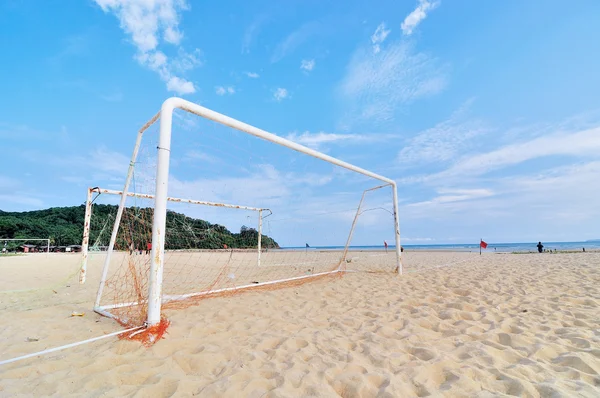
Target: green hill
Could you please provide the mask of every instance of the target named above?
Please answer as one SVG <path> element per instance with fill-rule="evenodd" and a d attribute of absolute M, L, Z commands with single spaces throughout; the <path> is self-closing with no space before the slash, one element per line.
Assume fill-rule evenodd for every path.
<path fill-rule="evenodd" d="M 64 246 L 81 244 L 84 225 L 85 205 L 24 212 L 5 212 L 0 210 L 0 239 L 5 238 L 50 238 L 51 245 Z M 233 233 L 223 226 L 203 220 L 188 217 L 183 214 L 169 211 L 167 215 L 167 226 L 166 249 L 221 249 L 226 245 L 230 248 L 248 248 L 257 247 L 258 233 L 255 229 L 242 226 L 239 233 Z M 117 239 L 116 248 L 121 250 L 129 247 L 132 242 L 138 249 L 145 249 L 146 242 L 150 241 L 151 224 L 153 208 L 127 208 L 121 223 L 123 227 Z M 90 245 L 99 240 L 101 245 L 107 245 L 117 209 L 117 205 L 94 205 L 90 237 Z M 262 248 L 277 248 L 280 246 L 271 238 L 262 234 Z"/>

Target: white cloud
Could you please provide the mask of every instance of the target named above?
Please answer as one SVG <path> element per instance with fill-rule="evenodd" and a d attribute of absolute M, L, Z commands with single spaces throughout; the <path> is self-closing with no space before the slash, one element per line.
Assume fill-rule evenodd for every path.
<path fill-rule="evenodd" d="M 428 206 L 434 204 L 439 204 L 459 202 L 467 201 L 477 199 L 486 198 L 494 195 L 493 190 L 482 188 L 477 189 L 439 189 L 438 192 L 439 195 L 428 201 L 414 203 L 406 205 L 409 207 L 413 207 Z"/>
<path fill-rule="evenodd" d="M 595 124 L 589 117 L 595 115 L 581 115 L 553 125 L 538 124 L 513 128 L 504 131 L 497 129 L 480 141 L 482 146 L 495 148 L 485 152 L 469 153 L 459 157 L 452 165 L 443 171 L 423 176 L 413 176 L 399 181 L 420 184 L 410 204 L 404 205 L 401 211 L 405 215 L 406 224 L 415 224 L 412 220 L 428 223 L 435 219 L 436 228 L 443 230 L 456 230 L 455 226 L 462 225 L 457 231 L 463 237 L 473 232 L 473 240 L 478 239 L 479 235 L 493 234 L 500 241 L 554 240 L 573 241 L 595 237 L 600 211 L 599 206 L 590 206 L 600 195 L 600 184 L 593 183 L 600 180 L 600 128 L 596 118 Z M 431 189 L 435 188 L 435 194 L 425 201 L 421 195 Z"/>
<path fill-rule="evenodd" d="M 595 203 L 600 195 L 600 184 L 591 183 L 600 180 L 600 161 L 592 161 L 551 168 L 521 176 L 509 175 L 491 180 L 479 180 L 476 184 L 487 184 L 489 188 L 482 188 L 478 196 L 476 188 L 470 193 L 459 190 L 439 191 L 437 196 L 430 200 L 410 204 L 402 207 L 400 213 L 405 215 L 405 224 L 416 224 L 409 220 L 418 220 L 418 224 L 435 222 L 437 229 L 443 231 L 451 230 L 463 236 L 471 234 L 474 241 L 480 237 L 492 234 L 500 241 L 525 241 L 552 240 L 575 241 L 597 237 L 597 226 L 600 219 L 600 207 L 591 205 Z M 437 237 L 445 240 L 448 236 L 440 235 Z M 447 180 L 442 182 L 449 184 L 453 182 Z M 458 200 L 452 200 L 451 196 L 456 196 Z M 467 196 L 461 201 L 461 195 Z M 469 240 L 462 237 L 463 242 Z"/>
<path fill-rule="evenodd" d="M 411 35 L 420 22 L 426 18 L 428 12 L 436 8 L 441 2 L 437 1 L 419 0 L 418 6 L 405 18 L 401 25 L 401 28 L 404 34 L 408 36 Z"/>
<path fill-rule="evenodd" d="M 247 77 L 255 79 L 260 77 L 261 76 L 257 73 L 251 72 L 245 72 L 245 73 Z"/>
<path fill-rule="evenodd" d="M 512 195 L 511 203 L 535 207 L 544 212 L 546 217 L 554 221 L 558 218 L 571 218 L 581 221 L 587 221 L 594 216 L 600 216 L 600 207 L 589 205 L 595 203 L 600 195 L 600 184 L 591 183 L 595 181 L 600 181 L 600 161 L 590 161 L 552 168 L 543 172 L 525 176 L 505 178 L 499 181 L 505 193 Z"/>
<path fill-rule="evenodd" d="M 169 189 L 173 196 L 186 197 L 201 197 L 205 200 L 252 206 L 257 205 L 263 206 L 281 202 L 284 197 L 290 196 L 292 192 L 286 180 L 273 165 L 264 164 L 255 166 L 252 171 L 241 176 L 229 176 L 223 175 L 213 179 L 208 178 L 195 180 L 184 180 L 171 175 L 169 183 Z"/>
<path fill-rule="evenodd" d="M 290 140 L 312 148 L 317 149 L 326 144 L 357 144 L 361 143 L 366 144 L 384 141 L 393 136 L 385 134 L 341 134 L 320 132 L 316 133 L 311 133 L 307 131 L 301 134 L 295 133 L 290 133 L 285 137 Z"/>
<path fill-rule="evenodd" d="M 274 91 L 273 95 L 276 101 L 281 101 L 289 97 L 289 93 L 288 93 L 287 89 L 283 88 L 278 88 Z"/>
<path fill-rule="evenodd" d="M 7 177 L 0 175 L 0 192 L 4 191 L 11 192 L 15 190 L 20 184 L 19 180 L 9 177 Z"/>
<path fill-rule="evenodd" d="M 419 98 L 430 96 L 438 93 L 446 87 L 446 79 L 444 68 L 439 66 L 439 61 L 423 53 L 415 53 L 411 45 L 403 42 L 392 45 L 384 51 L 376 53 L 365 48 L 358 49 L 353 56 L 347 68 L 346 74 L 340 85 L 340 93 L 343 101 L 350 106 L 349 114 L 351 119 L 378 121 L 391 120 L 398 105 L 409 103 Z"/>
<path fill-rule="evenodd" d="M 214 163 L 219 163 L 220 159 L 205 152 L 197 150 L 190 150 L 186 152 L 183 159 L 188 162 L 193 162 Z"/>
<path fill-rule="evenodd" d="M 226 95 L 227 94 L 231 95 L 235 93 L 235 88 L 232 86 L 226 86 L 228 87 L 221 86 L 217 86 L 215 89 L 216 94 L 220 96 Z"/>
<path fill-rule="evenodd" d="M 264 15 L 260 15 L 253 21 L 251 25 L 249 25 L 245 31 L 244 36 L 242 42 L 242 54 L 250 53 L 250 49 L 254 40 L 257 37 L 261 27 L 268 18 Z"/>
<path fill-rule="evenodd" d="M 178 45 L 183 37 L 183 34 L 177 30 L 172 28 L 173 27 L 168 27 L 165 29 L 164 38 L 166 42 Z"/>
<path fill-rule="evenodd" d="M 175 92 L 182 95 L 194 93 L 196 91 L 194 85 L 190 82 L 184 79 L 174 76 L 168 80 L 167 85 L 167 90 L 170 91 Z"/>
<path fill-rule="evenodd" d="M 263 225 L 266 234 L 273 236 L 280 244 L 290 246 L 318 241 L 320 245 L 344 243 L 363 190 L 357 189 L 351 192 L 338 192 L 332 195 L 331 190 L 334 186 L 332 173 L 321 173 L 300 169 L 285 171 L 274 165 L 266 164 L 245 165 L 243 169 L 228 175 L 225 167 L 220 174 L 211 176 L 206 173 L 207 178 L 187 180 L 172 174 L 169 183 L 170 195 L 176 197 L 189 197 L 218 202 L 271 208 L 273 215 L 265 219 Z M 193 212 L 203 219 L 216 221 L 232 230 L 237 230 L 242 224 L 256 227 L 257 218 L 254 213 L 239 211 L 234 212 L 195 206 L 197 209 L 187 208 L 185 214 L 194 216 Z M 376 219 L 375 226 L 381 226 L 380 216 L 390 219 L 390 214 L 383 211 L 371 211 L 364 213 L 355 236 L 357 242 L 361 241 L 361 234 L 373 235 L 373 228 L 362 228 L 367 223 Z M 327 228 L 328 232 L 327 236 L 316 236 L 315 229 Z M 390 222 L 387 226 L 388 233 L 393 237 L 393 229 Z M 368 208 L 377 207 L 378 203 L 371 202 Z"/>
<path fill-rule="evenodd" d="M 21 207 L 25 206 L 29 208 L 40 208 L 44 206 L 44 202 L 40 199 L 31 196 L 31 194 L 26 192 L 19 193 L 4 194 L 0 194 L 0 201 L 5 202 L 9 202 L 17 204 Z"/>
<path fill-rule="evenodd" d="M 119 20 L 121 27 L 131 38 L 138 51 L 135 58 L 142 65 L 158 73 L 161 79 L 166 83 L 167 89 L 180 95 L 194 93 L 196 90 L 194 84 L 179 75 L 200 65 L 199 50 L 189 53 L 178 47 L 178 55 L 175 59 L 171 60 L 158 48 L 161 40 L 172 45 L 179 46 L 184 34 L 179 30 L 180 12 L 188 8 L 186 0 L 94 0 L 106 12 L 113 12 Z"/>
<path fill-rule="evenodd" d="M 386 30 L 386 25 L 382 22 L 377 28 L 376 30 L 371 37 L 371 41 L 373 45 L 373 49 L 374 53 L 379 53 L 381 50 L 380 44 L 383 43 L 391 31 L 392 30 Z"/>
<path fill-rule="evenodd" d="M 178 56 L 170 61 L 170 67 L 172 70 L 174 72 L 182 74 L 197 67 L 202 65 L 201 56 L 202 58 L 202 53 L 199 49 L 195 49 L 193 52 L 189 53 L 185 51 L 180 48 L 178 51 Z"/>
<path fill-rule="evenodd" d="M 401 150 L 398 155 L 398 162 L 405 167 L 411 167 L 420 166 L 427 163 L 444 162 L 454 159 L 459 153 L 463 153 L 473 145 L 475 137 L 479 136 L 488 131 L 483 122 L 476 119 L 468 119 L 466 114 L 471 102 L 469 100 L 453 113 L 449 119 L 438 124 L 433 127 L 421 132 L 408 141 L 408 145 Z"/>
<path fill-rule="evenodd" d="M 473 176 L 482 175 L 491 171 L 522 163 L 533 159 L 552 156 L 568 156 L 582 158 L 588 157 L 595 158 L 600 157 L 600 127 L 573 133 L 562 132 L 535 138 L 530 140 L 508 145 L 496 150 L 487 153 L 465 156 L 448 169 L 431 177 L 436 178 L 445 178 L 451 176 L 463 176 L 468 175 Z"/>
<path fill-rule="evenodd" d="M 425 238 L 416 238 L 406 237 L 402 236 L 402 242 L 430 242 L 435 241 L 435 239 L 427 237 Z"/>
<path fill-rule="evenodd" d="M 290 34 L 282 41 L 277 45 L 271 58 L 271 62 L 278 62 L 306 41 L 318 31 L 319 27 L 319 23 L 315 22 L 310 22 L 305 24 L 295 31 Z"/>
<path fill-rule="evenodd" d="M 88 156 L 87 164 L 94 169 L 110 173 L 114 173 L 124 179 L 126 175 L 129 166 L 130 158 L 122 153 L 110 150 L 103 146 L 102 146 L 92 151 Z"/>
<path fill-rule="evenodd" d="M 311 71 L 314 69 L 315 65 L 315 60 L 313 59 L 310 60 L 303 60 L 302 59 L 300 68 L 306 71 Z"/>

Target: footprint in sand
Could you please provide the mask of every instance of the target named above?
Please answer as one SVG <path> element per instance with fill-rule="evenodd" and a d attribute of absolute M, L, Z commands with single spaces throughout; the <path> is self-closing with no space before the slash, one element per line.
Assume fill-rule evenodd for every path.
<path fill-rule="evenodd" d="M 553 362 L 561 365 L 567 367 L 572 368 L 590 375 L 598 375 L 598 372 L 593 368 L 585 361 L 581 358 L 577 356 L 571 355 L 565 355 L 554 359 Z"/>
<path fill-rule="evenodd" d="M 432 351 L 428 349 L 424 348 L 414 347 L 416 348 L 409 348 L 408 352 L 413 355 L 419 359 L 423 361 L 429 361 L 435 358 L 436 354 Z"/>

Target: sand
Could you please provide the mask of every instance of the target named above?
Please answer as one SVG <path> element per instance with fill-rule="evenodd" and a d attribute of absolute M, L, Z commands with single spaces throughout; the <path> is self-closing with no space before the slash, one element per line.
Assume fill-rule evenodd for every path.
<path fill-rule="evenodd" d="M 40 357 L 0 366 L 0 397 L 36 396 L 151 397 L 187 396 L 276 397 L 320 396 L 328 397 L 501 396 L 555 397 L 564 396 L 600 397 L 600 253 L 542 254 L 409 253 L 405 253 L 406 272 L 402 277 L 389 274 L 350 273 L 339 279 L 318 281 L 296 287 L 205 300 L 187 309 L 166 311 L 172 324 L 165 339 L 146 349 L 138 343 L 111 338 Z M 0 361 L 5 359 L 120 330 L 121 326 L 92 312 L 102 258 L 92 258 L 87 285 L 77 285 L 78 254 L 35 254 L 27 256 L 0 258 L 0 308 L 3 320 L 0 330 Z M 86 313 L 83 317 L 70 317 L 73 311 Z"/>

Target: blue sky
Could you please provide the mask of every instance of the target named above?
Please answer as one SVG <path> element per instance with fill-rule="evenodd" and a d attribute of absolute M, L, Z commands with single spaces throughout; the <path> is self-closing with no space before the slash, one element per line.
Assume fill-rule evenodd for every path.
<path fill-rule="evenodd" d="M 208 2 L 177 0 L 101 0 L 63 1 L 6 0 L 0 3 L 0 34 L 3 52 L 0 105 L 0 210 L 19 211 L 83 203 L 87 186 L 121 187 L 137 129 L 158 111 L 164 98 L 176 95 L 399 181 L 401 232 L 405 243 L 477 242 L 480 237 L 495 242 L 600 239 L 600 79 L 599 2 L 582 0 L 572 7 L 560 1 L 455 2 L 445 1 L 298 1 Z M 285 244 L 334 244 L 343 241 L 361 190 L 376 183 L 185 115 L 177 114 L 170 193 L 182 196 L 271 207 L 280 220 L 319 220 L 307 231 L 289 221 L 273 232 Z M 393 240 L 387 211 L 365 213 L 355 244 L 378 244 L 384 239 Z M 388 192 L 372 198 L 368 206 L 390 208 Z M 234 222 L 214 218 L 218 214 L 202 213 L 206 218 L 235 228 Z"/>

